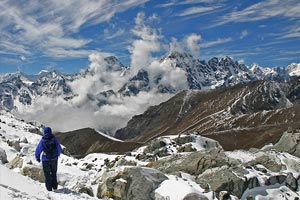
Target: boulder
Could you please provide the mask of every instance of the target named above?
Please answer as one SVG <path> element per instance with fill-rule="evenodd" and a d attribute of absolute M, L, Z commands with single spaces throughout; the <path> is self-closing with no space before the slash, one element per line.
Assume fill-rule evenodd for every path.
<path fill-rule="evenodd" d="M 126 158 L 124 157 L 119 158 L 116 162 L 115 161 L 114 167 L 125 166 L 135 166 L 137 165 L 136 161 L 132 160 L 126 160 Z"/>
<path fill-rule="evenodd" d="M 78 184 L 80 185 L 76 185 L 76 188 L 75 186 L 74 190 L 79 193 L 83 193 L 87 194 L 92 197 L 94 197 L 93 190 L 91 187 L 86 186 L 82 184 Z"/>
<path fill-rule="evenodd" d="M 4 164 L 8 162 L 7 157 L 6 151 L 2 148 L 0 146 L 0 161 L 3 165 Z"/>
<path fill-rule="evenodd" d="M 194 175 L 198 175 L 204 172 L 205 170 L 217 167 L 237 165 L 238 161 L 228 158 L 223 151 L 221 151 L 218 149 L 212 149 L 210 150 L 204 150 L 182 155 L 178 154 L 153 162 L 153 167 L 165 173 L 172 174 L 176 174 L 180 171 Z"/>
<path fill-rule="evenodd" d="M 23 160 L 20 156 L 16 156 L 15 158 L 8 163 L 8 167 L 9 169 L 13 169 L 19 167 L 17 168 L 22 168 L 23 164 Z"/>
<path fill-rule="evenodd" d="M 208 183 L 210 186 L 212 191 L 216 192 L 219 196 L 220 191 L 228 191 L 229 193 L 234 195 L 240 198 L 248 186 L 247 179 L 243 178 L 248 172 L 242 168 L 232 168 L 227 166 L 223 166 L 223 167 L 211 169 L 208 170 L 203 173 L 196 178 L 196 182 L 202 187 L 205 187 Z"/>
<path fill-rule="evenodd" d="M 26 167 L 23 168 L 21 172 L 22 175 L 27 176 L 34 180 L 38 181 L 42 183 L 46 182 L 45 181 L 43 170 L 41 168 L 31 167 L 26 166 Z"/>
<path fill-rule="evenodd" d="M 209 199 L 205 196 L 201 194 L 195 193 L 189 193 L 191 194 L 187 194 L 183 199 L 184 200 L 207 200 Z"/>
<path fill-rule="evenodd" d="M 24 136 L 20 138 L 20 143 L 26 143 L 27 145 L 28 141 L 27 138 Z"/>
<path fill-rule="evenodd" d="M 267 179 L 265 183 L 266 185 L 270 185 L 281 184 L 285 182 L 286 180 L 286 176 L 284 175 L 274 175 L 276 176 L 272 176 Z"/>
<path fill-rule="evenodd" d="M 153 199 L 153 191 L 165 180 L 167 180 L 167 177 L 159 171 L 154 169 L 142 167 L 124 167 L 122 168 L 118 168 L 122 171 L 105 172 L 102 176 L 100 184 L 98 186 L 97 197 L 102 198 L 109 194 L 113 198 L 117 200 L 149 200 Z"/>
<path fill-rule="evenodd" d="M 274 145 L 274 147 L 277 151 L 290 153 L 290 154 L 300 158 L 300 132 L 295 130 L 291 130 L 284 132 L 282 136 L 278 142 Z"/>
<path fill-rule="evenodd" d="M 294 177 L 292 173 L 288 173 L 286 179 L 286 186 L 290 188 L 291 190 L 296 191 L 297 191 L 298 187 L 298 182 L 296 178 Z"/>
<path fill-rule="evenodd" d="M 283 170 L 286 170 L 286 166 L 282 164 L 280 159 L 275 155 L 266 153 L 267 152 L 259 152 L 254 155 L 258 157 L 253 160 L 251 160 L 251 161 L 244 164 L 246 166 L 251 166 L 262 165 L 268 169 L 269 170 L 273 172 L 279 172 Z"/>
<path fill-rule="evenodd" d="M 20 152 L 21 149 L 20 142 L 19 140 L 16 140 L 12 141 L 12 146 L 16 151 Z"/>

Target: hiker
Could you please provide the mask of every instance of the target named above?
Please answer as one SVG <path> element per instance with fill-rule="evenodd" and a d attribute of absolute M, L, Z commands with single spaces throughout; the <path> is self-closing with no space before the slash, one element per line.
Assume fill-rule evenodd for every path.
<path fill-rule="evenodd" d="M 36 149 L 35 154 L 36 159 L 39 163 L 41 161 L 40 157 L 42 153 L 42 163 L 45 179 L 45 184 L 48 191 L 52 191 L 52 189 L 56 190 L 58 186 L 57 179 L 57 168 L 58 158 L 60 155 L 62 150 L 59 142 L 56 137 L 52 134 L 52 131 L 50 127 L 46 127 L 42 130 L 44 130 L 44 135 L 40 141 Z"/>

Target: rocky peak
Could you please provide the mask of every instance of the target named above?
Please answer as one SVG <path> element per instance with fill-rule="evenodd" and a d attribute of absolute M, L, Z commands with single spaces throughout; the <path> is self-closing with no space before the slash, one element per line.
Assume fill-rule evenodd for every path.
<path fill-rule="evenodd" d="M 209 66 L 213 68 L 215 72 L 217 70 L 218 62 L 219 64 L 219 59 L 216 57 L 211 58 L 208 62 Z"/>
<path fill-rule="evenodd" d="M 193 59 L 193 56 L 187 53 L 183 52 L 176 51 L 172 51 L 168 53 L 163 59 L 163 60 L 166 59 L 173 59 L 180 60 L 188 58 L 189 59 Z"/>
<path fill-rule="evenodd" d="M 129 82 L 124 85 L 119 91 L 119 93 L 120 93 L 124 96 L 136 95 L 137 94 L 141 91 L 147 91 L 150 89 L 149 82 L 149 77 L 148 72 L 142 69 L 138 71 L 137 75 L 136 75 L 129 80 Z"/>
<path fill-rule="evenodd" d="M 290 76 L 300 76 L 300 63 L 296 64 L 298 63 L 293 63 L 289 65 L 288 65 L 286 69 Z"/>
<path fill-rule="evenodd" d="M 110 71 L 120 71 L 124 69 L 126 67 L 114 56 L 110 56 L 105 58 L 104 59 L 104 60 L 107 64 L 108 65 L 107 69 Z"/>

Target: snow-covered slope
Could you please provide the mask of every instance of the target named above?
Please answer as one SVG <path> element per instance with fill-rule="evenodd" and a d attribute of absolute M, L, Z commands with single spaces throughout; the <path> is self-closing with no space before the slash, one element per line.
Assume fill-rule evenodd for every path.
<path fill-rule="evenodd" d="M 7 200 L 34 200 L 32 199 L 41 200 L 49 200 L 47 199 L 56 200 L 60 200 L 62 199 L 67 200 L 82 199 L 86 200 L 99 199 L 97 198 L 93 198 L 85 194 L 81 194 L 73 192 L 65 188 L 59 187 L 57 191 L 53 192 L 48 192 L 42 184 L 33 180 L 28 177 L 23 176 L 15 172 L 0 164 L 0 199 Z"/>
<path fill-rule="evenodd" d="M 300 63 L 296 64 L 298 63 L 292 63 L 291 65 L 287 66 L 287 72 L 288 72 L 290 76 L 300 76 Z"/>
<path fill-rule="evenodd" d="M 299 182 L 299 167 L 300 159 L 287 153 L 274 152 L 272 144 L 262 150 L 223 152 L 222 148 L 216 141 L 202 137 L 193 133 L 179 137 L 167 136 L 154 140 L 145 146 L 123 155 L 112 155 L 96 153 L 88 155 L 80 160 L 63 154 L 59 159 L 58 175 L 59 187 L 57 191 L 53 192 L 46 191 L 44 184 L 28 178 L 39 179 L 28 172 L 41 171 L 41 164 L 34 160 L 34 150 L 41 137 L 39 133 L 39 127 L 17 119 L 9 113 L 1 112 L 0 119 L 0 154 L 0 160 L 3 161 L 3 149 L 6 153 L 9 163 L 4 164 L 0 161 L 0 199 L 10 200 L 15 199 L 59 200 L 64 199 L 68 200 L 83 199 L 115 199 L 134 200 L 147 199 L 159 200 L 163 199 L 176 200 L 187 198 L 202 198 L 210 200 L 217 200 L 223 193 L 218 190 L 228 190 L 227 194 L 233 199 L 240 199 L 235 195 L 239 195 L 243 200 L 250 196 L 256 199 L 275 199 L 280 196 L 292 200 L 299 196 L 299 184 L 295 185 L 293 181 Z M 202 185 L 203 180 L 212 181 L 219 175 L 223 174 L 222 170 L 226 171 L 225 177 L 228 173 L 232 176 L 238 175 L 235 179 L 225 178 L 223 186 L 210 182 L 211 188 L 207 188 Z M 247 188 L 240 187 L 236 191 L 234 184 L 243 184 Z M 213 172 L 213 177 L 209 179 L 204 177 Z M 227 187 L 228 180 L 234 187 Z M 288 132 L 285 137 L 290 137 Z M 26 173 L 28 177 L 21 175 Z M 228 169 L 228 165 L 233 167 Z"/>

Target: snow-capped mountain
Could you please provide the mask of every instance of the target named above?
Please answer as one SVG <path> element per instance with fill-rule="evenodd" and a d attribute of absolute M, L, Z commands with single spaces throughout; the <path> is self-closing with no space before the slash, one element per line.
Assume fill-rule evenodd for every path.
<path fill-rule="evenodd" d="M 143 66 L 131 69 L 125 66 L 114 56 L 106 57 L 96 54 L 90 56 L 91 63 L 87 69 L 77 74 L 71 75 L 63 74 L 56 71 L 50 72 L 44 71 L 37 75 L 31 76 L 20 73 L 10 74 L 2 76 L 0 84 L 0 105 L 1 109 L 20 112 L 22 117 L 30 116 L 26 119 L 30 120 L 36 117 L 45 123 L 53 122 L 46 116 L 36 116 L 37 113 L 51 112 L 52 115 L 67 113 L 71 115 L 63 119 L 67 126 L 78 128 L 92 127 L 113 134 L 117 129 L 123 127 L 135 115 L 142 114 L 150 106 L 157 105 L 161 103 L 182 90 L 189 89 L 204 90 L 218 88 L 222 88 L 242 83 L 246 83 L 258 80 L 265 80 L 286 81 L 290 77 L 286 68 L 263 68 L 257 65 L 250 67 L 240 64 L 229 57 L 211 59 L 207 62 L 195 59 L 190 55 L 186 53 L 176 52 L 171 52 L 159 60 L 155 60 L 148 66 Z M 72 111 L 80 114 L 85 113 L 87 118 L 78 122 L 73 117 L 78 115 L 69 111 Z M 69 128 L 62 128 L 61 131 L 67 131 Z"/>
<path fill-rule="evenodd" d="M 290 76 L 300 76 L 300 63 L 296 64 L 298 63 L 292 63 L 291 65 L 287 66 L 287 67 L 286 69 Z"/>
<path fill-rule="evenodd" d="M 181 70 L 185 73 L 187 86 L 177 87 L 163 83 L 163 77 L 158 74 L 154 77 L 150 77 L 149 71 L 145 68 L 140 69 L 137 74 L 130 74 L 130 69 L 124 66 L 116 57 L 112 56 L 103 59 L 103 65 L 99 67 L 92 63 L 88 69 L 81 73 L 73 75 L 68 75 L 60 73 L 56 71 L 51 72 L 43 71 L 37 75 L 26 75 L 19 72 L 2 76 L 0 80 L 0 93 L 1 107 L 7 110 L 17 109 L 19 105 L 31 105 L 36 98 L 43 96 L 54 97 L 61 97 L 68 101 L 74 96 L 78 95 L 71 86 L 73 81 L 87 79 L 95 79 L 94 82 L 103 82 L 106 77 L 102 77 L 111 73 L 116 73 L 121 77 L 126 76 L 124 84 L 119 86 L 119 88 L 95 88 L 87 94 L 90 100 L 97 100 L 99 95 L 111 90 L 110 94 L 114 93 L 118 93 L 124 96 L 136 95 L 142 91 L 149 91 L 154 88 L 163 93 L 176 93 L 183 89 L 210 89 L 229 86 L 241 83 L 245 83 L 250 81 L 267 79 L 280 81 L 288 79 L 288 74 L 296 76 L 299 71 L 299 64 L 292 64 L 285 69 L 281 68 L 263 68 L 255 64 L 251 67 L 240 64 L 229 57 L 225 57 L 220 59 L 214 57 L 207 62 L 195 59 L 190 55 L 186 53 L 175 52 L 171 52 L 159 60 L 159 67 L 163 67 L 166 65 L 172 69 L 176 69 Z M 99 105 L 103 105 L 103 97 L 100 102 Z M 94 60 L 100 59 L 95 56 Z M 96 74 L 102 73 L 101 77 Z"/>
<path fill-rule="evenodd" d="M 19 72 L 6 75 L 2 77 L 0 84 L 0 106 L 2 109 L 9 110 L 17 109 L 18 106 L 27 105 L 31 105 L 37 98 L 42 96 L 55 97 L 60 96 L 64 98 L 70 96 L 72 96 L 72 92 L 70 88 L 66 83 L 71 80 L 72 76 L 68 75 L 64 75 L 58 72 L 54 71 L 52 72 L 44 72 L 37 75 L 33 75 L 29 76 Z"/>

